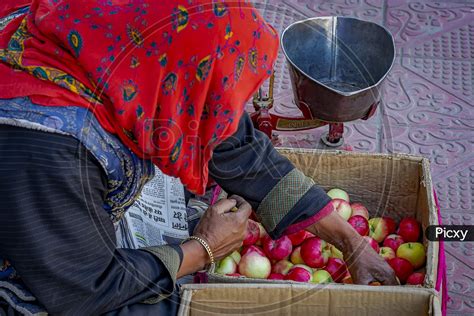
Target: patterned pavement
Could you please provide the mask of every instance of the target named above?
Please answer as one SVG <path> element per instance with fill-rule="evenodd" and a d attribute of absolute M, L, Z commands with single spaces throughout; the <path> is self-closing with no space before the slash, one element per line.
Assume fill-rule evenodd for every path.
<path fill-rule="evenodd" d="M 432 163 L 433 179 L 441 205 L 443 222 L 447 224 L 474 224 L 474 0 L 431 1 L 427 0 L 269 0 L 260 2 L 265 17 L 279 32 L 292 22 L 309 17 L 333 15 L 354 16 L 382 24 L 388 28 L 394 36 L 397 49 L 396 63 L 384 85 L 383 92 L 383 105 L 371 119 L 346 124 L 345 133 L 346 143 L 357 151 L 410 153 L 429 157 Z M 450 315 L 474 315 L 474 243 L 446 243 L 450 299 L 448 306 Z M 304 132 L 279 134 L 282 145 L 312 148 L 320 147 L 319 136 L 326 128 Z M 290 94 L 291 85 L 283 54 L 280 54 L 276 67 L 275 97 L 278 101 Z M 299 111 L 294 108 L 277 106 L 275 112 L 298 116 Z"/>

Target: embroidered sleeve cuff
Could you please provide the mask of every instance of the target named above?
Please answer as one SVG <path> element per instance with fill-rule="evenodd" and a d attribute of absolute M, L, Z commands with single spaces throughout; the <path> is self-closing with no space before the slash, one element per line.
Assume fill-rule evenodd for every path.
<path fill-rule="evenodd" d="M 332 205 L 330 197 L 326 194 L 324 190 L 315 184 L 309 189 L 283 218 L 269 234 L 273 239 L 280 238 L 283 234 L 288 233 L 288 229 L 292 231 L 303 229 L 319 220 L 330 213 L 332 210 Z"/>
<path fill-rule="evenodd" d="M 172 281 L 172 285 L 167 294 L 165 291 L 157 296 L 153 296 L 142 302 L 148 304 L 155 304 L 168 296 L 172 293 L 174 289 L 176 284 L 177 274 L 181 264 L 181 258 L 182 256 L 179 252 L 174 246 L 167 246 L 159 246 L 143 248 L 140 248 L 140 250 L 146 251 L 152 254 L 158 258 L 163 264 L 167 270 L 169 274 Z"/>
<path fill-rule="evenodd" d="M 303 230 L 317 222 L 334 211 L 334 206 L 331 200 L 326 206 L 314 215 L 313 216 L 303 220 L 291 225 L 285 230 L 284 234 L 292 234 L 300 231 Z"/>
<path fill-rule="evenodd" d="M 314 181 L 310 178 L 305 176 L 302 172 L 297 169 L 293 169 L 281 179 L 278 183 L 265 197 L 260 204 L 256 212 L 259 220 L 263 225 L 267 232 L 272 232 L 282 220 L 294 207 L 300 200 L 311 188 L 314 184 Z"/>

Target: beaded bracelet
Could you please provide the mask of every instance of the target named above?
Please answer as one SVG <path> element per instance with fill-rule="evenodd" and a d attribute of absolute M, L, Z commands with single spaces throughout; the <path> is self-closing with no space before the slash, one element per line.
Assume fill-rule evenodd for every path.
<path fill-rule="evenodd" d="M 187 238 L 180 244 L 182 244 L 189 240 L 195 240 L 199 242 L 205 249 L 208 254 L 211 261 L 211 265 L 215 264 L 214 256 L 210 247 L 206 241 L 199 237 L 195 236 L 191 236 Z"/>

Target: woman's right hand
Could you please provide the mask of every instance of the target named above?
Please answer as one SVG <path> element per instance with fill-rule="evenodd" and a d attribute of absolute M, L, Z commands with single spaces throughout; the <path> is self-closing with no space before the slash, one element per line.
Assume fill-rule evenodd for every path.
<path fill-rule="evenodd" d="M 194 231 L 194 235 L 203 239 L 207 242 L 214 256 L 216 261 L 224 257 L 241 246 L 246 234 L 248 219 L 252 210 L 250 204 L 241 197 L 233 194 L 230 198 L 221 200 L 209 208 L 203 215 L 200 221 Z M 237 207 L 237 211 L 232 211 L 233 207 Z"/>

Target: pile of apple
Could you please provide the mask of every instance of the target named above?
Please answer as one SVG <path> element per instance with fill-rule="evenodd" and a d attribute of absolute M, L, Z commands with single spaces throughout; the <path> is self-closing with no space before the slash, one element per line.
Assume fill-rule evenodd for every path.
<path fill-rule="evenodd" d="M 235 251 L 231 254 L 217 263 L 215 272 L 221 274 L 233 277 L 244 277 L 261 279 L 288 280 L 301 282 L 324 283 L 336 282 L 341 283 L 352 283 L 352 278 L 343 259 L 343 253 L 334 246 L 304 230 L 293 234 L 285 235 L 275 241 L 270 238 L 260 223 L 249 220 L 246 238 L 240 251 Z M 369 213 L 366 207 L 360 203 L 349 203 L 349 196 L 345 191 L 336 188 L 329 191 L 328 195 L 332 198 L 338 214 L 347 221 L 367 241 L 369 245 L 387 261 L 402 284 L 423 285 L 425 275 L 422 271 L 425 263 L 426 254 L 424 245 L 419 242 L 421 237 L 421 228 L 416 219 L 410 217 L 402 219 L 398 225 L 391 217 L 377 217 L 369 219 Z"/>

